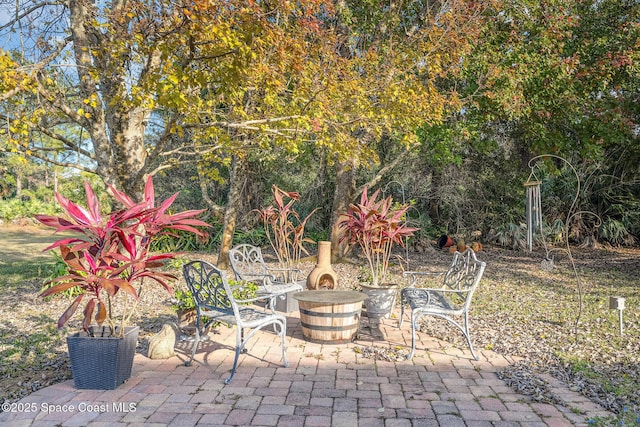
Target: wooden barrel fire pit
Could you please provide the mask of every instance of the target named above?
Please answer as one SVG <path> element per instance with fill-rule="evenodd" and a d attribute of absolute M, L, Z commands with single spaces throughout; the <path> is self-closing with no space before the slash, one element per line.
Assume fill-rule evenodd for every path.
<path fill-rule="evenodd" d="M 316 343 L 338 344 L 347 343 L 353 340 L 358 329 L 362 303 L 366 297 L 363 293 L 354 291 L 322 290 L 296 292 L 292 297 L 298 301 L 303 336 L 308 341 Z"/>

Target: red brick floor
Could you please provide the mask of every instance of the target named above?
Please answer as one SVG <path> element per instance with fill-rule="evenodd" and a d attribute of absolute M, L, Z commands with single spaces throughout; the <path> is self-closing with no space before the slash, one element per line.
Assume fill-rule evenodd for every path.
<path fill-rule="evenodd" d="M 165 360 L 151 360 L 140 354 L 136 355 L 131 379 L 114 391 L 75 390 L 71 380 L 39 390 L 23 399 L 9 412 L 0 413 L 0 426 L 118 426 L 122 425 L 167 426 L 215 425 L 238 426 L 364 426 L 368 427 L 433 426 L 499 427 L 516 426 L 585 426 L 590 418 L 609 415 L 600 407 L 552 378 L 547 379 L 567 405 L 542 404 L 515 392 L 501 381 L 495 373 L 514 361 L 490 351 L 481 351 L 481 361 L 474 361 L 466 348 L 459 349 L 448 343 L 420 334 L 415 357 L 410 361 L 389 362 L 372 360 L 355 351 L 354 347 L 373 346 L 406 349 L 411 342 L 408 322 L 398 329 L 396 320 L 386 319 L 376 328 L 363 328 L 355 343 L 336 345 L 309 343 L 303 338 L 297 313 L 288 315 L 287 342 L 288 368 L 282 367 L 281 349 L 276 335 L 271 330 L 259 331 L 248 345 L 248 353 L 241 355 L 237 372 L 230 385 L 224 384 L 233 363 L 234 330 L 222 326 L 202 344 L 192 366 L 183 366 L 190 349 L 189 341 L 178 344 L 178 356 Z"/>

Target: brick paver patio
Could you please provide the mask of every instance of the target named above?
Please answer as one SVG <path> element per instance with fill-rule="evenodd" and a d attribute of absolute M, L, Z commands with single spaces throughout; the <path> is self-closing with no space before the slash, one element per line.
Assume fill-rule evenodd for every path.
<path fill-rule="evenodd" d="M 288 369 L 281 365 L 281 350 L 276 336 L 269 330 L 259 332 L 249 344 L 249 353 L 241 356 L 238 370 L 231 384 L 223 385 L 233 363 L 234 330 L 222 326 L 203 343 L 192 366 L 184 366 L 191 343 L 181 342 L 176 357 L 165 360 L 151 360 L 137 353 L 132 377 L 115 391 L 75 390 L 71 380 L 39 390 L 14 405 L 14 412 L 0 412 L 0 424 L 11 426 L 110 426 L 129 425 L 162 426 L 222 425 L 233 426 L 304 426 L 367 427 L 442 426 L 446 427 L 583 426 L 596 415 L 609 415 L 600 407 L 557 381 L 548 378 L 567 405 L 554 405 L 535 402 L 506 386 L 495 373 L 514 361 L 490 351 L 481 351 L 481 361 L 474 361 L 466 348 L 460 349 L 420 333 L 415 357 L 410 361 L 389 362 L 372 360 L 353 350 L 357 346 L 375 346 L 407 349 L 410 334 L 407 322 L 400 331 L 395 320 L 389 319 L 373 330 L 364 327 L 356 343 L 337 345 L 315 344 L 304 341 L 296 313 L 288 315 Z"/>

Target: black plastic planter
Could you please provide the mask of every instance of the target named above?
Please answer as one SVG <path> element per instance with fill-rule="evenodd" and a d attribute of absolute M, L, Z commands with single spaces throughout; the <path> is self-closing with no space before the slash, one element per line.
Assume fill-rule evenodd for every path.
<path fill-rule="evenodd" d="M 95 337 L 82 336 L 78 333 L 67 337 L 67 342 L 75 388 L 80 389 L 111 390 L 116 388 L 127 380 L 130 376 L 138 338 L 139 327 L 127 327 L 123 338 L 111 337 Z"/>

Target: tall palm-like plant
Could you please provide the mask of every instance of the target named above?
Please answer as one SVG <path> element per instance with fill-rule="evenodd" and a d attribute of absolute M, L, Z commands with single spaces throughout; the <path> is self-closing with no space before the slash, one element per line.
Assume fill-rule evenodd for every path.
<path fill-rule="evenodd" d="M 58 320 L 58 328 L 62 328 L 75 313 L 82 302 L 86 301 L 83 312 L 83 329 L 88 332 L 93 321 L 100 326 L 106 323 L 114 334 L 117 325 L 121 336 L 136 307 L 144 279 L 152 279 L 172 294 L 169 280 L 177 279 L 174 275 L 160 270 L 164 263 L 176 255 L 172 253 L 152 253 L 150 249 L 153 240 L 163 235 L 179 230 L 201 234 L 196 227 L 209 225 L 195 218 L 203 211 L 192 210 L 170 215 L 168 210 L 178 194 L 175 194 L 156 207 L 153 183 L 150 177 L 146 182 L 143 202 L 136 203 L 123 193 L 110 186 L 112 195 L 124 205 L 124 209 L 115 211 L 103 216 L 98 199 L 89 184 L 85 182 L 86 208 L 76 204 L 56 192 L 56 198 L 66 213 L 65 218 L 39 214 L 35 218 L 45 225 L 53 228 L 58 232 L 72 233 L 76 236 L 58 240 L 44 250 L 59 248 L 62 259 L 68 268 L 68 273 L 51 280 L 50 285 L 39 296 L 44 297 L 63 292 L 75 286 L 80 292 Z M 114 300 L 122 296 L 121 311 L 116 312 Z"/>
<path fill-rule="evenodd" d="M 270 244 L 275 252 L 281 267 L 285 269 L 292 269 L 299 261 L 302 253 L 308 253 L 304 245 L 305 242 L 312 243 L 312 239 L 304 238 L 304 232 L 307 221 L 315 212 L 317 208 L 304 218 L 301 218 L 292 205 L 299 200 L 300 196 L 297 192 L 288 192 L 281 189 L 273 184 L 272 189 L 275 204 L 262 209 L 258 211 L 262 220 L 265 231 Z M 285 203 L 285 198 L 289 199 Z"/>
<path fill-rule="evenodd" d="M 384 283 L 389 273 L 389 265 L 394 245 L 404 246 L 404 238 L 412 235 L 418 228 L 408 227 L 406 221 L 406 213 L 411 205 L 394 206 L 393 200 L 391 196 L 377 201 L 380 190 L 375 191 L 369 198 L 367 188 L 364 188 L 359 204 L 351 204 L 348 211 L 338 223 L 342 233 L 341 242 L 346 241 L 349 245 L 358 244 L 368 262 L 371 275 L 371 285 L 378 286 Z"/>

